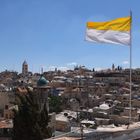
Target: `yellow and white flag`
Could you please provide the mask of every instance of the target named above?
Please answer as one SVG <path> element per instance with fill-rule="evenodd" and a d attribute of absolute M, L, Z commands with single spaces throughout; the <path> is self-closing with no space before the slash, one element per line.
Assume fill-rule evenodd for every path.
<path fill-rule="evenodd" d="M 130 16 L 128 17 L 118 18 L 110 21 L 104 22 L 89 22 L 87 23 L 86 38 L 87 41 L 103 43 L 110 43 L 115 44 L 130 45 L 130 34 L 131 22 L 131 18 Z"/>

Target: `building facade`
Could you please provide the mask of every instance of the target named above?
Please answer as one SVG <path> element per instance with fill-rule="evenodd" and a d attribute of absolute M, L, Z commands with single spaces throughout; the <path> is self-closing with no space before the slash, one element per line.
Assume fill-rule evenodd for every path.
<path fill-rule="evenodd" d="M 22 73 L 23 75 L 27 75 L 28 73 L 28 65 L 26 61 L 24 61 L 22 65 Z"/>

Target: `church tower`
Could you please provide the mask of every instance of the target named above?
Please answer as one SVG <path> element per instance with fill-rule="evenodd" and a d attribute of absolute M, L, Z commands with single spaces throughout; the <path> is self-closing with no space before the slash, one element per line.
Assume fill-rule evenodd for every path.
<path fill-rule="evenodd" d="M 22 65 L 22 74 L 27 75 L 28 73 L 28 65 L 26 61 L 24 61 Z"/>

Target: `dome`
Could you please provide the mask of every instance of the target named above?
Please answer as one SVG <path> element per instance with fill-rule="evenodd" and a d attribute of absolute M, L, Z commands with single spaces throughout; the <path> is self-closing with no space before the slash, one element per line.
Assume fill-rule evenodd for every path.
<path fill-rule="evenodd" d="M 46 86 L 48 84 L 48 80 L 45 79 L 45 77 L 41 76 L 37 82 L 37 86 Z"/>
<path fill-rule="evenodd" d="M 108 110 L 109 108 L 110 107 L 106 104 L 102 104 L 98 107 L 103 110 Z"/>

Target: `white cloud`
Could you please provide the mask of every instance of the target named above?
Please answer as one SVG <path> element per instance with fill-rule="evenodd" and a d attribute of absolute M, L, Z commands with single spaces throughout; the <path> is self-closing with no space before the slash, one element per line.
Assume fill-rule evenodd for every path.
<path fill-rule="evenodd" d="M 122 64 L 127 65 L 129 64 L 129 61 L 123 61 Z"/>
<path fill-rule="evenodd" d="M 49 66 L 48 69 L 50 71 L 54 71 L 56 67 L 57 66 Z"/>
<path fill-rule="evenodd" d="M 97 71 L 101 71 L 103 69 L 99 67 L 98 67 L 94 69 Z"/>
<path fill-rule="evenodd" d="M 60 67 L 56 66 L 49 66 L 48 69 L 50 71 L 55 71 L 56 67 L 58 69 L 56 70 L 66 71 L 70 69 L 70 68 L 63 66 L 58 66 Z"/>
<path fill-rule="evenodd" d="M 69 68 L 67 67 L 57 67 L 58 70 L 65 71 L 69 70 Z"/>
<path fill-rule="evenodd" d="M 66 64 L 68 65 L 66 66 L 74 66 L 78 64 L 75 62 L 71 62 Z"/>

